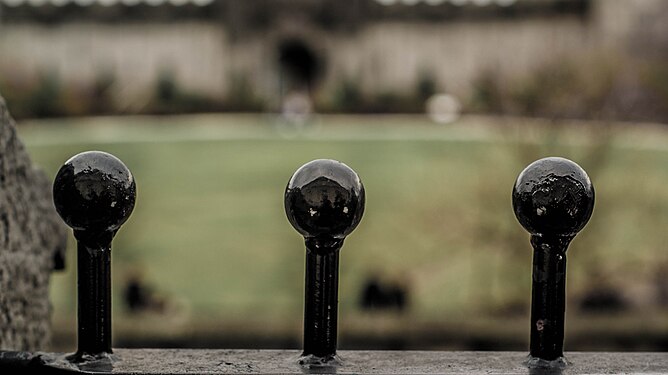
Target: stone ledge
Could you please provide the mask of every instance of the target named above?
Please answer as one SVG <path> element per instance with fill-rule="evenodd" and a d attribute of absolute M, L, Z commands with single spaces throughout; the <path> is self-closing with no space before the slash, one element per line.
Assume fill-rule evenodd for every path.
<path fill-rule="evenodd" d="M 300 352 L 288 350 L 229 350 L 185 349 L 115 349 L 112 360 L 106 359 L 78 366 L 74 366 L 64 361 L 64 355 L 38 353 L 0 352 L 0 369 L 23 369 L 34 368 L 43 373 L 72 373 L 143 374 L 306 374 L 326 373 L 347 374 L 556 374 L 564 375 L 579 374 L 618 374 L 623 373 L 646 374 L 668 373 L 668 353 L 626 352 L 570 352 L 565 355 L 571 364 L 563 369 L 529 369 L 522 365 L 528 355 L 524 352 L 450 352 L 428 351 L 340 351 L 341 365 L 337 367 L 319 367 L 305 368 L 297 364 Z"/>

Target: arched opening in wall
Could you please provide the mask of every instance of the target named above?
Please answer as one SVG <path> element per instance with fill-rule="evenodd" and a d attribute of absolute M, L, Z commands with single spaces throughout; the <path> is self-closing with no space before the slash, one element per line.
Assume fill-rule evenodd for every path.
<path fill-rule="evenodd" d="M 279 85 L 279 94 L 282 117 L 291 124 L 303 125 L 309 122 L 313 109 L 313 97 L 316 85 L 322 71 L 322 62 L 311 48 L 302 40 L 293 38 L 284 40 L 278 45 Z"/>
<path fill-rule="evenodd" d="M 283 95 L 295 91 L 304 91 L 311 94 L 316 84 L 322 69 L 321 63 L 315 53 L 306 43 L 299 39 L 288 39 L 283 41 L 279 44 L 278 51 L 281 85 Z"/>

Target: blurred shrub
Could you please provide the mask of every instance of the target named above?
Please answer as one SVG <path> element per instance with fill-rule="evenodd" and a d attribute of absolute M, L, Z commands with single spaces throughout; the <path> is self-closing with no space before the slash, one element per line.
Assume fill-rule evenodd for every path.
<path fill-rule="evenodd" d="M 651 113 L 655 117 L 668 120 L 668 56 L 663 59 L 658 59 L 648 64 L 643 70 L 641 74 L 641 79 L 644 87 L 649 89 L 647 101 L 647 106 L 641 110 Z"/>
<path fill-rule="evenodd" d="M 230 83 L 230 87 L 228 91 L 226 100 L 223 104 L 225 110 L 229 111 L 246 112 L 259 112 L 263 110 L 265 106 L 262 100 L 256 95 L 254 90 L 246 75 L 240 74 L 236 74 L 231 77 Z"/>
<path fill-rule="evenodd" d="M 223 107 L 221 102 L 203 95 L 186 91 L 179 86 L 176 80 L 174 73 L 170 70 L 163 70 L 159 74 L 155 84 L 153 98 L 147 107 L 146 112 L 153 114 L 167 114 L 188 113 L 221 111 Z"/>
<path fill-rule="evenodd" d="M 100 71 L 96 75 L 93 81 L 90 85 L 70 85 L 65 87 L 61 94 L 62 114 L 68 116 L 101 115 L 107 115 L 115 113 L 117 109 L 114 103 L 112 91 L 116 80 L 114 74 L 108 71 Z"/>
<path fill-rule="evenodd" d="M 658 62 L 650 65 L 647 69 L 645 76 L 645 81 L 648 86 L 658 95 L 664 103 L 668 103 L 668 61 L 663 62 Z"/>
<path fill-rule="evenodd" d="M 0 74 L 0 92 L 10 105 L 15 118 L 41 118 L 45 117 L 101 115 L 118 114 L 119 110 L 114 100 L 114 89 L 116 78 L 112 71 L 99 71 L 90 84 L 63 83 L 57 73 L 42 73 L 34 77 L 13 66 L 11 74 Z M 163 71 L 157 78 L 152 96 L 146 105 L 138 111 L 142 113 L 164 114 L 227 111 L 253 111 L 262 109 L 262 102 L 255 97 L 250 86 L 244 78 L 233 82 L 226 102 L 203 95 L 186 91 L 180 87 L 170 71 Z"/>
<path fill-rule="evenodd" d="M 91 101 L 90 112 L 94 114 L 108 114 L 114 112 L 115 109 L 113 103 L 112 92 L 116 79 L 114 73 L 109 71 L 98 72 L 92 88 L 90 97 Z"/>
<path fill-rule="evenodd" d="M 30 117 L 49 117 L 63 115 L 62 96 L 63 93 L 60 80 L 56 74 L 52 73 L 44 73 L 31 79 L 18 73 L 15 78 L 13 75 L 0 75 L 0 92 L 5 98 L 11 107 L 13 115 L 17 118 Z"/>
<path fill-rule="evenodd" d="M 498 77 L 494 72 L 487 70 L 480 74 L 480 75 L 473 83 L 473 93 L 469 105 L 470 109 L 477 112 L 494 112 L 499 113 L 504 112 L 503 107 L 503 94 L 500 81 Z"/>
<path fill-rule="evenodd" d="M 557 119 L 575 118 L 607 120 L 656 121 L 668 121 L 668 68 L 665 62 L 650 63 L 608 56 L 581 56 L 576 59 L 554 59 L 533 71 L 521 76 L 501 78 L 489 71 L 483 72 L 474 83 L 473 92 L 466 106 L 470 110 L 477 112 L 542 117 Z"/>
<path fill-rule="evenodd" d="M 51 117 L 61 115 L 63 114 L 62 105 L 62 97 L 61 84 L 56 74 L 50 73 L 40 75 L 38 82 L 35 88 L 28 97 L 28 106 L 36 117 Z"/>
<path fill-rule="evenodd" d="M 43 73 L 34 78 L 20 72 L 10 75 L 0 75 L 0 92 L 8 102 L 15 118 L 40 118 L 47 117 L 109 114 L 116 111 L 112 100 L 111 89 L 115 80 L 114 76 L 108 73 L 99 73 L 91 86 L 79 85 L 65 85 L 55 73 Z"/>
<path fill-rule="evenodd" d="M 324 103 L 318 103 L 318 111 L 323 112 L 366 113 L 423 113 L 425 109 L 425 101 L 436 92 L 436 86 L 435 81 L 431 75 L 427 74 L 423 74 L 416 83 L 415 89 L 406 93 L 386 90 L 381 92 L 364 94 L 357 81 L 350 79 L 342 80 L 340 84 L 334 91 L 333 101 Z"/>
<path fill-rule="evenodd" d="M 568 58 L 556 58 L 535 69 L 516 76 L 501 76 L 492 70 L 483 71 L 472 84 L 471 96 L 463 101 L 463 111 L 493 114 L 507 114 L 558 119 L 578 118 L 583 119 L 668 122 L 668 57 L 661 55 L 634 59 L 615 56 L 593 55 Z M 14 66 L 9 70 L 0 70 L 0 91 L 11 106 L 13 114 L 18 118 L 35 117 L 102 115 L 118 113 L 115 98 L 116 77 L 111 71 L 100 71 L 90 83 L 71 83 L 62 81 L 56 73 L 29 74 Z M 223 98 L 191 91 L 180 85 L 172 71 L 166 70 L 159 73 L 149 98 L 130 112 L 162 114 L 239 111 L 250 112 L 267 110 L 267 102 L 256 93 L 254 83 L 244 74 L 235 73 L 231 78 L 227 93 Z M 330 90 L 313 93 L 316 111 L 323 113 L 424 113 L 426 100 L 441 90 L 432 72 L 423 70 L 414 82 L 414 86 L 405 90 L 370 91 L 363 88 L 359 80 L 350 78 L 342 79 Z"/>
<path fill-rule="evenodd" d="M 424 103 L 435 94 L 438 92 L 435 78 L 431 72 L 423 71 L 420 75 L 417 82 L 416 87 L 416 98 L 419 102 Z"/>
<path fill-rule="evenodd" d="M 565 60 L 558 59 L 555 61 L 547 64 L 538 69 L 531 76 L 521 80 L 510 94 L 512 111 L 525 115 L 555 118 L 600 118 L 609 97 L 613 93 L 612 86 L 615 79 L 614 74 L 617 69 L 609 66 L 606 62 L 597 60 L 593 62 Z"/>
<path fill-rule="evenodd" d="M 372 98 L 368 106 L 368 111 L 374 113 L 400 113 L 423 112 L 425 106 L 415 106 L 415 97 L 408 95 L 403 95 L 389 91 L 385 92 L 382 92 Z"/>
<path fill-rule="evenodd" d="M 331 107 L 328 111 L 355 112 L 360 112 L 363 104 L 362 101 L 362 95 L 361 90 L 356 82 L 350 79 L 344 79 L 335 91 L 334 99 Z"/>
<path fill-rule="evenodd" d="M 178 95 L 177 90 L 175 79 L 172 73 L 168 71 L 162 71 L 157 80 L 155 91 L 155 98 L 158 103 L 171 103 L 175 101 Z"/>

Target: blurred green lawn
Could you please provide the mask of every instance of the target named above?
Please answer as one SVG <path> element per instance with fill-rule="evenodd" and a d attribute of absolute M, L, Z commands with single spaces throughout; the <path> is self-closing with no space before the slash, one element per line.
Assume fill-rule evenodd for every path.
<path fill-rule="evenodd" d="M 374 273 L 403 283 L 410 288 L 410 315 L 415 321 L 494 314 L 529 306 L 531 252 L 527 235 L 514 218 L 509 198 L 514 180 L 526 164 L 540 157 L 558 155 L 573 159 L 589 171 L 596 188 L 597 200 L 593 218 L 569 249 L 569 298 L 574 299 L 596 285 L 609 285 L 641 300 L 649 297 L 660 265 L 668 263 L 667 239 L 668 213 L 668 133 L 659 127 L 568 124 L 548 125 L 534 121 L 469 117 L 447 126 L 435 125 L 420 117 L 319 117 L 307 130 L 291 130 L 270 117 L 259 115 L 105 118 L 21 123 L 20 134 L 33 158 L 52 178 L 63 161 L 81 151 L 96 149 L 116 154 L 133 171 L 139 188 L 135 211 L 115 239 L 113 251 L 115 322 L 125 319 L 119 295 L 125 279 L 132 269 L 142 268 L 147 282 L 195 317 L 209 316 L 230 321 L 268 318 L 298 325 L 301 320 L 304 256 L 303 240 L 287 222 L 283 208 L 283 192 L 290 175 L 302 164 L 319 157 L 341 160 L 358 172 L 367 190 L 367 207 L 360 227 L 347 239 L 341 254 L 340 297 L 341 320 L 358 313 L 357 300 L 365 278 Z M 52 293 L 56 319 L 76 316 L 74 250 L 69 248 L 67 271 L 53 276 Z"/>

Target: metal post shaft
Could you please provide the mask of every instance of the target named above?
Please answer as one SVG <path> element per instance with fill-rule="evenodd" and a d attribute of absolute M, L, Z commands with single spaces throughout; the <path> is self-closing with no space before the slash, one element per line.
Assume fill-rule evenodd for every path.
<path fill-rule="evenodd" d="M 112 353 L 111 344 L 111 241 L 113 234 L 106 233 L 95 239 L 87 238 L 86 232 L 74 231 L 78 241 L 77 259 L 78 276 L 77 280 L 78 296 L 78 343 L 77 358 L 86 355 L 96 355 L 104 353 Z"/>
<path fill-rule="evenodd" d="M 304 336 L 304 350 L 303 355 L 313 355 L 319 357 L 327 357 L 336 355 L 337 341 L 338 295 L 339 251 L 341 247 L 340 243 L 323 253 L 312 248 L 307 240 L 307 248 L 305 282 Z"/>
<path fill-rule="evenodd" d="M 531 242 L 534 247 L 531 317 L 530 356 L 550 361 L 563 357 L 566 282 L 566 250 L 573 236 L 545 238 L 539 235 L 532 235 Z"/>

